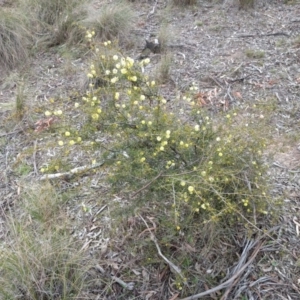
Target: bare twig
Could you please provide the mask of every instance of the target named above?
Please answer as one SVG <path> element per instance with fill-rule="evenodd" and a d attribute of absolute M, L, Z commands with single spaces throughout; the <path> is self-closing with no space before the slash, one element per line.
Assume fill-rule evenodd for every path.
<path fill-rule="evenodd" d="M 233 104 L 234 100 L 232 96 L 231 95 L 231 87 L 228 83 L 228 85 L 227 89 L 226 94 L 230 99 Z"/>
<path fill-rule="evenodd" d="M 103 210 L 107 208 L 107 205 L 104 205 L 103 207 L 98 210 L 95 214 L 96 216 L 102 212 Z"/>
<path fill-rule="evenodd" d="M 208 76 L 208 78 L 212 80 L 214 82 L 221 88 L 223 88 L 222 84 L 219 82 L 219 80 L 211 76 Z"/>
<path fill-rule="evenodd" d="M 204 292 L 181 299 L 182 300 L 195 300 L 205 296 L 223 289 L 231 286 L 235 281 L 246 269 L 254 260 L 258 253 L 261 248 L 263 241 L 260 240 L 253 243 L 252 246 L 257 245 L 251 256 L 246 264 L 242 267 L 229 279 L 223 283 L 215 287 Z"/>
<path fill-rule="evenodd" d="M 233 284 L 230 284 L 223 295 L 220 300 L 227 300 L 228 296 L 232 289 L 237 283 L 240 279 L 240 277 L 241 275 L 237 277 L 232 283 Z"/>
<path fill-rule="evenodd" d="M 293 217 L 293 221 L 296 226 L 296 233 L 298 237 L 299 235 L 299 231 L 300 233 L 299 227 L 300 229 L 300 223 L 298 222 L 297 221 L 297 217 Z"/>
<path fill-rule="evenodd" d="M 163 255 L 159 246 L 156 238 L 152 232 L 144 218 L 140 215 L 139 216 L 143 221 L 148 229 L 148 232 L 149 230 L 151 240 L 153 241 L 157 249 L 159 256 L 161 256 L 165 262 L 169 265 L 170 269 L 179 275 L 183 280 L 185 283 L 185 279 L 184 276 L 183 276 L 180 268 L 173 263 L 167 258 Z"/>
<path fill-rule="evenodd" d="M 8 132 L 10 133 L 5 133 L 0 135 L 0 138 L 11 135 L 21 132 L 23 130 L 15 130 L 17 131 Z"/>
<path fill-rule="evenodd" d="M 144 186 L 138 190 L 132 195 L 131 196 L 130 198 L 133 198 L 138 194 L 149 186 L 156 180 L 160 177 L 161 177 L 162 173 L 162 170 L 158 175 Z"/>
<path fill-rule="evenodd" d="M 284 166 L 283 166 L 276 162 L 274 162 L 273 165 L 274 166 L 285 170 L 292 173 L 300 173 L 300 170 L 296 170 L 290 169 Z"/>
<path fill-rule="evenodd" d="M 155 12 L 157 5 L 158 0 L 156 0 L 154 5 L 151 11 L 148 13 L 147 18 L 148 20 L 149 18 L 149 17 L 153 15 Z"/>
<path fill-rule="evenodd" d="M 261 75 L 263 72 L 262 70 L 253 64 L 250 64 L 249 67 L 251 67 L 258 71 Z M 249 74 L 249 76 L 250 76 L 250 75 Z"/>
<path fill-rule="evenodd" d="M 275 33 L 259 34 L 255 34 L 243 35 L 239 35 L 236 37 L 241 38 L 255 37 L 259 37 L 274 36 L 279 36 L 281 35 L 289 37 L 289 34 L 288 34 L 284 32 L 275 32 Z"/>
<path fill-rule="evenodd" d="M 35 175 L 38 176 L 38 172 L 36 164 L 36 156 L 37 144 L 37 140 L 35 140 L 34 143 L 33 159 L 33 164 Z"/>
<path fill-rule="evenodd" d="M 118 277 L 112 275 L 111 277 L 113 281 L 114 280 L 116 282 L 124 288 L 128 290 L 133 290 L 134 288 L 134 283 L 132 282 L 128 283 L 128 284 L 126 283 Z"/>
<path fill-rule="evenodd" d="M 111 279 L 118 283 L 120 285 L 124 288 L 129 290 L 133 290 L 134 288 L 134 284 L 133 282 L 127 283 L 126 283 L 118 277 L 114 276 L 115 275 L 110 275 Z M 94 268 L 103 275 L 106 275 L 106 273 L 104 269 L 99 265 L 97 263 Z"/>
<path fill-rule="evenodd" d="M 234 79 L 230 79 L 226 81 L 229 83 L 242 82 L 243 81 L 249 77 L 250 77 L 250 74 L 248 75 Z"/>
<path fill-rule="evenodd" d="M 170 146 L 170 149 L 177 155 L 175 156 L 179 156 L 179 157 L 183 162 L 185 165 L 189 165 L 188 164 L 180 152 L 178 152 L 176 148 L 172 146 Z"/>

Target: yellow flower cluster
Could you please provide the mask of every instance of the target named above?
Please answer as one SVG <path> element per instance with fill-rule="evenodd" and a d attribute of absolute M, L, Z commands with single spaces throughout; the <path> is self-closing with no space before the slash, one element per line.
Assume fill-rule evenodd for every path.
<path fill-rule="evenodd" d="M 59 116 L 63 114 L 62 110 L 60 108 L 59 110 L 55 110 L 53 113 L 47 110 L 47 111 L 44 112 L 45 116 L 51 116 L 52 114 L 56 116 Z"/>
<path fill-rule="evenodd" d="M 87 30 L 86 35 L 85 37 L 88 42 L 91 42 L 93 37 L 95 36 L 95 31 L 93 31 Z"/>
<path fill-rule="evenodd" d="M 169 160 L 171 161 L 168 161 L 166 165 L 166 169 L 168 169 L 175 166 L 175 164 L 174 160 Z"/>
<path fill-rule="evenodd" d="M 109 41 L 107 41 L 103 43 L 105 47 L 108 47 L 106 46 L 111 45 L 111 41 L 107 40 Z"/>
<path fill-rule="evenodd" d="M 69 145 L 71 145 L 71 146 L 77 143 L 80 143 L 82 140 L 83 139 L 79 136 L 78 136 L 74 139 L 69 140 Z M 71 137 L 71 133 L 68 131 L 67 131 L 63 134 L 67 137 Z M 59 146 L 64 146 L 65 143 L 63 142 L 65 141 L 59 140 L 58 143 Z"/>

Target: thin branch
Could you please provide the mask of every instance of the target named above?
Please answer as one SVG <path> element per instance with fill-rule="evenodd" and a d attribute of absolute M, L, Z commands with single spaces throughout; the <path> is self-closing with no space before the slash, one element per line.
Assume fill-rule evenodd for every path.
<path fill-rule="evenodd" d="M 134 284 L 133 282 L 127 283 L 129 284 L 126 283 L 118 277 L 117 277 L 113 275 L 111 275 L 111 279 L 118 283 L 119 285 L 128 290 L 133 290 L 134 288 Z"/>
<path fill-rule="evenodd" d="M 285 170 L 292 173 L 300 173 L 300 170 L 296 170 L 287 168 L 288 167 L 283 166 L 276 162 L 274 162 L 272 166 L 274 166 Z"/>
<path fill-rule="evenodd" d="M 95 214 L 96 216 L 102 212 L 103 210 L 107 208 L 107 205 L 104 205 L 103 207 L 98 210 Z"/>
<path fill-rule="evenodd" d="M 257 243 L 257 245 L 251 256 L 246 264 L 242 267 L 229 279 L 223 283 L 213 288 L 201 293 L 193 295 L 192 296 L 181 299 L 182 300 L 195 300 L 208 295 L 212 293 L 214 293 L 225 288 L 227 288 L 231 286 L 235 281 L 247 268 L 254 260 L 258 253 L 261 248 L 263 241 L 260 240 L 259 242 L 253 243 L 255 244 Z"/>
<path fill-rule="evenodd" d="M 114 276 L 115 275 L 110 275 L 111 279 L 118 283 L 119 285 L 128 290 L 133 290 L 134 288 L 134 284 L 133 282 L 127 283 L 126 283 L 118 277 Z M 98 264 L 94 266 L 95 269 L 103 275 L 106 275 L 106 273 L 104 269 L 99 265 Z"/>
<path fill-rule="evenodd" d="M 142 191 L 148 187 L 156 180 L 160 177 L 161 177 L 162 173 L 162 170 L 158 175 L 144 186 L 138 190 L 132 195 L 131 196 L 130 198 L 132 199 L 132 198 L 136 197 L 136 195 L 140 193 Z"/>
<path fill-rule="evenodd" d="M 35 175 L 38 176 L 38 172 L 36 164 L 36 158 L 37 144 L 37 140 L 35 140 L 34 143 L 33 159 L 33 163 Z"/>
<path fill-rule="evenodd" d="M 250 250 L 252 249 L 256 242 L 255 241 L 247 240 L 246 244 L 244 247 L 242 254 L 238 263 L 235 268 L 234 267 L 232 273 L 238 272 L 238 271 L 245 263 L 248 256 Z M 232 289 L 240 279 L 241 275 L 241 273 L 234 281 L 226 290 L 224 294 L 220 300 L 226 300 L 228 296 Z"/>
<path fill-rule="evenodd" d="M 148 20 L 149 18 L 149 17 L 153 15 L 155 12 L 157 5 L 158 0 L 156 0 L 154 5 L 151 11 L 148 13 L 147 18 Z"/>
<path fill-rule="evenodd" d="M 255 37 L 259 37 L 274 36 L 279 36 L 281 35 L 289 37 L 290 35 L 284 32 L 275 32 L 275 33 L 259 34 L 253 34 L 243 35 L 239 35 L 236 37 L 241 38 Z"/>
<path fill-rule="evenodd" d="M 157 249 L 159 256 L 161 256 L 165 262 L 169 265 L 170 269 L 174 271 L 185 281 L 185 280 L 184 276 L 183 276 L 180 268 L 173 263 L 167 258 L 163 255 L 159 246 L 156 238 L 152 232 L 151 231 L 147 223 L 144 218 L 140 215 L 139 216 L 143 221 L 148 229 L 148 232 L 149 230 L 151 240 L 153 241 Z"/>
<path fill-rule="evenodd" d="M 208 76 L 208 78 L 212 80 L 214 82 L 221 88 L 223 88 L 222 84 L 220 83 L 218 79 L 217 79 L 212 76 Z"/>
<path fill-rule="evenodd" d="M 0 138 L 11 135 L 24 131 L 20 129 L 20 130 L 13 131 L 8 133 L 1 134 L 0 137 Z"/>
<path fill-rule="evenodd" d="M 230 99 L 233 104 L 234 100 L 232 96 L 231 95 L 231 87 L 228 83 L 228 85 L 227 89 L 226 94 Z"/>
<path fill-rule="evenodd" d="M 170 146 L 170 148 L 178 157 L 179 155 L 179 157 L 183 162 L 186 166 L 187 164 L 187 162 L 186 161 L 180 152 L 178 152 L 176 148 L 172 146 Z"/>

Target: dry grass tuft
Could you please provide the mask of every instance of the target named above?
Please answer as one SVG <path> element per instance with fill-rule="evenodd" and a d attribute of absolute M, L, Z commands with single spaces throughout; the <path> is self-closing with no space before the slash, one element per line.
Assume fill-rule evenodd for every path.
<path fill-rule="evenodd" d="M 42 186 L 36 185 L 27 188 L 25 193 L 20 200 L 20 205 L 26 209 L 21 208 L 21 213 L 8 213 L 5 217 L 9 233 L 5 240 L 0 253 L 2 263 L 0 267 L 0 299 L 76 299 L 86 285 L 86 274 L 90 268 L 85 255 L 80 249 L 81 245 L 75 243 L 66 231 L 61 229 L 62 223 L 67 221 L 60 218 L 63 201 L 55 192 L 49 183 Z"/>
<path fill-rule="evenodd" d="M 28 12 L 32 12 L 36 17 L 36 19 L 43 23 L 50 25 L 55 25 L 63 18 L 67 18 L 66 12 L 73 12 L 78 6 L 82 1 L 78 0 L 54 0 L 50 1 L 46 0 L 21 0 L 21 4 L 24 10 L 28 9 Z"/>
<path fill-rule="evenodd" d="M 28 49 L 31 39 L 30 35 L 26 27 L 25 17 L 16 12 L 11 12 L 7 10 L 3 9 L 0 12 L 0 69 L 5 71 L 9 71 L 22 64 L 27 60 L 29 54 Z"/>
<path fill-rule="evenodd" d="M 292 42 L 293 46 L 296 48 L 300 48 L 300 35 L 297 35 Z"/>
<path fill-rule="evenodd" d="M 20 120 L 23 118 L 25 111 L 26 99 L 26 95 L 23 82 L 20 82 L 17 89 L 16 99 L 15 110 L 15 114 L 17 119 Z"/>
<path fill-rule="evenodd" d="M 125 39 L 134 23 L 135 14 L 129 3 L 124 1 L 116 1 L 118 2 L 107 3 L 102 6 L 100 11 L 95 14 L 91 15 L 88 21 L 90 27 L 94 27 L 96 34 L 96 36 L 102 40 L 109 40 L 117 38 L 120 39 Z"/>
<path fill-rule="evenodd" d="M 167 83 L 170 78 L 170 72 L 172 64 L 172 55 L 169 53 L 165 53 L 167 54 L 162 55 L 161 60 L 156 69 L 156 74 L 155 76 L 157 81 L 162 84 Z"/>
<path fill-rule="evenodd" d="M 31 230 L 15 220 L 10 220 L 10 229 L 13 240 L 2 252 L 1 259 L 3 263 L 0 268 L 1 273 L 0 284 L 0 299 L 17 299 L 19 296 L 22 299 L 69 299 L 70 295 L 74 295 L 74 299 L 80 292 L 84 283 L 85 268 L 80 254 L 74 245 L 66 238 L 54 233 L 41 235 Z"/>
<path fill-rule="evenodd" d="M 50 1 L 44 0 L 20 0 L 20 6 L 24 14 L 30 15 L 31 22 L 31 26 L 36 34 L 37 32 L 37 45 L 40 47 L 49 47 L 59 45 L 66 43 L 72 45 L 83 42 L 85 34 L 85 29 L 79 23 L 86 17 L 86 13 L 81 5 L 82 1 L 80 0 L 54 0 Z"/>
<path fill-rule="evenodd" d="M 67 221 L 64 215 L 64 202 L 54 189 L 49 183 L 46 183 L 42 185 L 37 184 L 26 187 L 24 194 L 24 198 L 22 202 L 24 210 L 30 215 L 31 219 L 39 223 L 39 227 L 43 227 L 46 229 L 51 229 L 55 231 L 62 226 L 67 226 Z"/>
<path fill-rule="evenodd" d="M 163 23 L 160 29 L 158 34 L 158 38 L 160 46 L 160 50 L 161 52 L 165 52 L 167 50 L 167 46 L 170 41 L 172 41 L 173 36 L 169 33 L 172 32 L 169 27 L 166 23 Z"/>

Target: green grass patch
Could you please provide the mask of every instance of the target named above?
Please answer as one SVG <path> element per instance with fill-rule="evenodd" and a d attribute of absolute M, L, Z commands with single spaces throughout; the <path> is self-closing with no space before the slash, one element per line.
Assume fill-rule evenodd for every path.
<path fill-rule="evenodd" d="M 265 57 L 265 52 L 260 50 L 247 49 L 245 52 L 246 56 L 249 58 L 257 59 L 261 59 Z"/>

